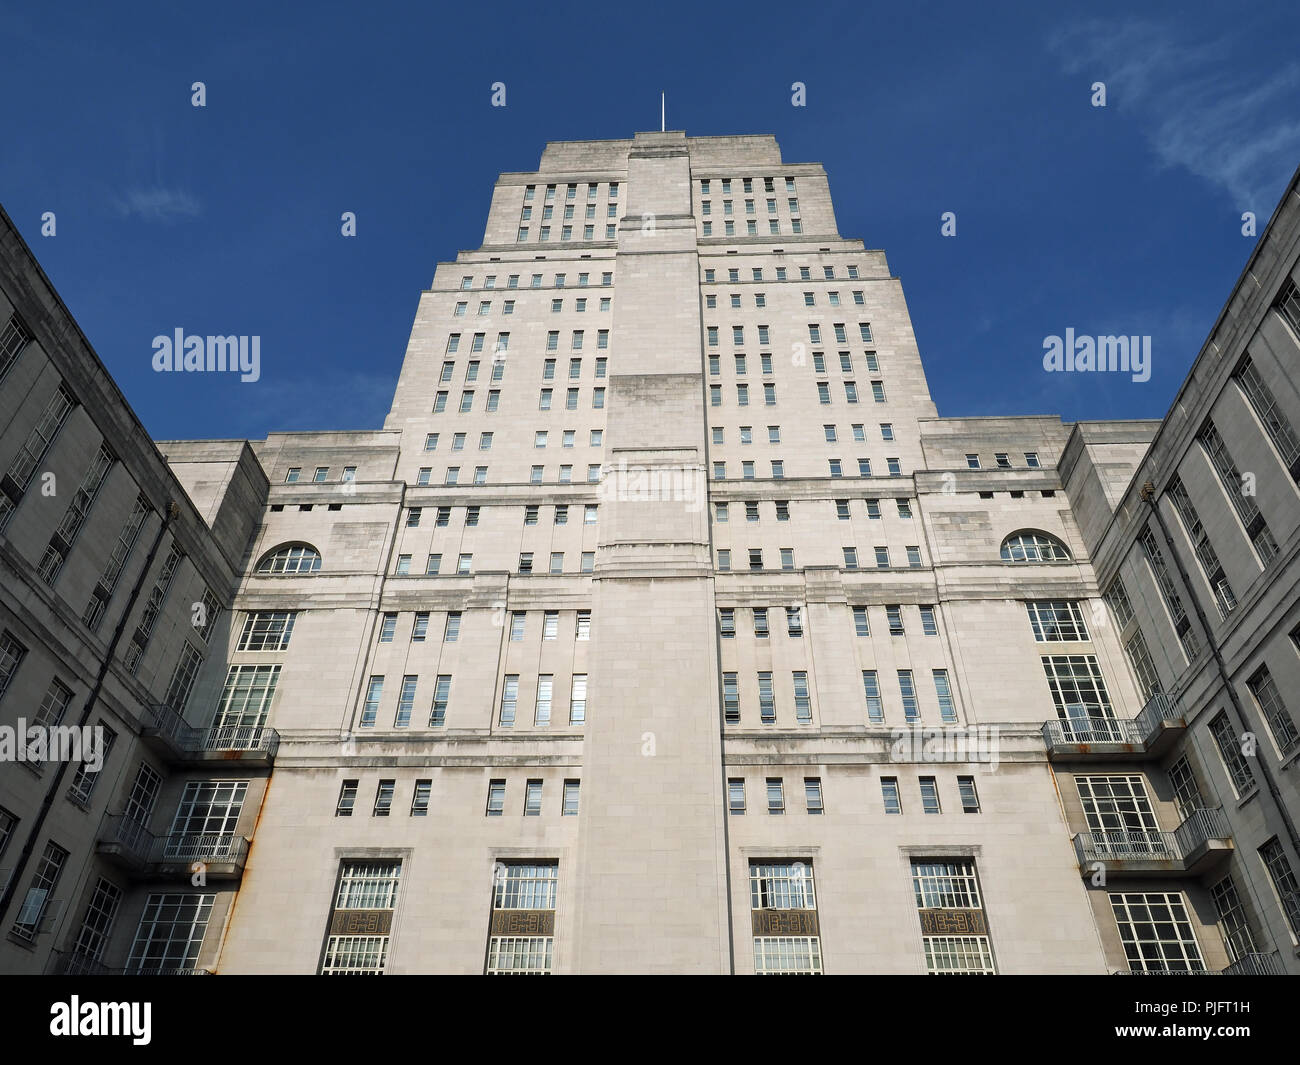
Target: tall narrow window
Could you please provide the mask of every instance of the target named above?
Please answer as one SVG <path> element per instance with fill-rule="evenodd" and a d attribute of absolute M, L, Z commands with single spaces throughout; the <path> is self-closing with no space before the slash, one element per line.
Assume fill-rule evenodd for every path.
<path fill-rule="evenodd" d="M 755 973 L 760 975 L 783 974 L 822 974 L 819 926 L 812 863 L 801 861 L 774 863 L 750 861 L 751 914 Z"/>
<path fill-rule="evenodd" d="M 511 862 L 500 864 L 493 886 L 493 902 L 489 933 L 487 974 L 537 974 L 551 972 L 552 963 L 558 872 L 557 863 Z"/>
<path fill-rule="evenodd" d="M 401 861 L 366 861 L 344 860 L 340 866 L 339 878 L 329 924 L 327 940 L 319 972 L 325 975 L 354 974 L 382 974 L 386 966 L 389 942 L 401 871 Z"/>
<path fill-rule="evenodd" d="M 933 974 L 992 974 L 996 972 L 974 862 L 969 859 L 951 860 L 913 860 L 911 865 L 914 895 L 918 911 L 928 973 Z"/>

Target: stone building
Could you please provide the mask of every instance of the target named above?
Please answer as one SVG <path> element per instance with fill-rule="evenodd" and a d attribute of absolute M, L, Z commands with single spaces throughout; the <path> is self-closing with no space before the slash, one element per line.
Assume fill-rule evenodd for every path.
<path fill-rule="evenodd" d="M 481 247 L 440 264 L 421 299 L 390 413 L 379 431 L 270 434 L 265 441 L 151 441 L 6 216 L 0 224 L 0 726 L 103 726 L 103 764 L 28 758 L 0 763 L 0 970 L 8 972 L 1101 973 L 1120 971 L 1300 972 L 1297 818 L 1300 476 L 1300 195 L 1293 180 L 1165 421 L 1062 423 L 1058 417 L 940 418 L 931 399 L 903 294 L 882 253 L 840 236 L 823 167 L 784 162 L 773 137 L 661 134 L 547 145 L 537 171 L 500 175 Z"/>

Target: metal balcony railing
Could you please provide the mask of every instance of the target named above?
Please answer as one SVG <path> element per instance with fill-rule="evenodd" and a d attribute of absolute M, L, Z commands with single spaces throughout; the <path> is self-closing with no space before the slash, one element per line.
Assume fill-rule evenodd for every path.
<path fill-rule="evenodd" d="M 1181 856 L 1187 857 L 1197 848 L 1214 839 L 1228 839 L 1231 835 L 1231 829 L 1228 821 L 1221 808 L 1206 809 L 1202 808 L 1193 811 L 1175 831 L 1176 842 Z"/>
<path fill-rule="evenodd" d="M 1224 975 L 1285 975 L 1277 951 L 1270 953 L 1253 953 L 1245 955 L 1222 971 Z"/>
<path fill-rule="evenodd" d="M 1135 727 L 1144 744 L 1149 744 L 1155 737 L 1163 724 L 1185 723 L 1185 719 L 1181 704 L 1172 695 L 1162 692 L 1154 693 L 1134 720 Z"/>
<path fill-rule="evenodd" d="M 73 949 L 72 951 L 52 951 L 47 971 L 51 975 L 121 975 L 124 970 L 119 967 L 111 967 Z"/>
<path fill-rule="evenodd" d="M 248 842 L 246 838 L 233 833 L 201 834 L 169 834 L 156 840 L 151 858 L 157 863 L 194 862 L 216 863 L 221 862 L 240 862 L 246 857 Z"/>
<path fill-rule="evenodd" d="M 160 736 L 169 742 L 178 751 L 192 755 L 218 751 L 236 751 L 259 752 L 274 756 L 279 744 L 279 736 L 276 730 L 264 726 L 220 725 L 207 729 L 197 728 L 189 724 L 169 705 L 157 704 L 150 707 L 155 728 Z"/>
<path fill-rule="evenodd" d="M 1076 846 L 1081 862 L 1106 861 L 1130 861 L 1177 860 L 1179 856 L 1174 833 L 1150 830 L 1103 830 L 1079 834 L 1076 838 Z"/>
<path fill-rule="evenodd" d="M 1118 719 L 1096 714 L 1052 719 L 1045 722 L 1043 729 L 1044 740 L 1050 752 L 1053 748 L 1074 745 L 1117 745 L 1146 749 L 1158 740 L 1165 724 L 1180 725 L 1186 722 L 1178 700 L 1166 693 L 1154 693 L 1134 719 Z"/>
<path fill-rule="evenodd" d="M 1175 831 L 1113 829 L 1079 833 L 1075 838 L 1076 854 L 1081 867 L 1097 861 L 1159 861 L 1182 862 L 1210 841 L 1231 838 L 1231 830 L 1227 819 L 1220 808 L 1202 809 L 1195 810 Z"/>
<path fill-rule="evenodd" d="M 100 844 L 107 844 L 114 847 L 127 857 L 141 863 L 147 862 L 156 844 L 156 838 L 146 827 L 130 817 L 119 814 L 105 815 L 98 838 Z"/>

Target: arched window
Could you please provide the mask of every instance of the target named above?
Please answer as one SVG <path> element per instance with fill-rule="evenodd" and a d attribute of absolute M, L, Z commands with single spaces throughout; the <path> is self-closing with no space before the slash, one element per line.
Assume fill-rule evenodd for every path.
<path fill-rule="evenodd" d="M 1003 561 L 1016 563 L 1033 562 L 1062 562 L 1071 560 L 1071 555 L 1062 542 L 1047 533 L 1033 530 L 1022 530 L 1006 538 L 1001 545 L 1001 557 Z"/>
<path fill-rule="evenodd" d="M 321 559 L 319 552 L 313 546 L 303 543 L 289 543 L 281 545 L 265 555 L 259 562 L 255 570 L 256 574 L 305 574 L 320 571 Z"/>

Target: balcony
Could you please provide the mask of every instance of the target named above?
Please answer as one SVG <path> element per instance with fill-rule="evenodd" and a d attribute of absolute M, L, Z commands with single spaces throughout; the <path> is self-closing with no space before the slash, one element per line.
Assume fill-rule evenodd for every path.
<path fill-rule="evenodd" d="M 210 970 L 202 968 L 150 968 L 128 969 L 118 966 L 114 967 L 92 959 L 75 950 L 69 951 L 52 951 L 46 970 L 47 975 L 93 976 L 98 975 L 120 976 L 125 975 L 160 976 L 193 975 L 211 975 Z"/>
<path fill-rule="evenodd" d="M 1125 969 L 1116 971 L 1111 975 L 1159 975 L 1182 976 L 1219 975 L 1274 975 L 1278 976 L 1285 975 L 1277 951 L 1268 954 L 1254 953 L 1245 955 L 1223 970 L 1137 970 Z"/>
<path fill-rule="evenodd" d="M 129 873 L 139 875 L 147 871 L 151 854 L 157 838 L 138 822 L 131 818 L 120 814 L 105 815 L 96 843 L 96 853 L 112 864 Z"/>
<path fill-rule="evenodd" d="M 173 764 L 188 765 L 221 762 L 226 769 L 232 762 L 249 767 L 268 767 L 272 765 L 279 743 L 279 736 L 275 729 L 256 726 L 224 726 L 202 729 L 190 725 L 169 705 L 155 705 L 150 707 L 153 724 L 142 730 L 142 739 L 155 753 Z"/>
<path fill-rule="evenodd" d="M 156 839 L 150 858 L 150 872 L 159 875 L 190 875 L 194 863 L 202 863 L 207 879 L 234 879 L 242 875 L 247 856 L 248 838 L 231 833 L 213 834 L 172 834 Z"/>
<path fill-rule="evenodd" d="M 201 863 L 207 879 L 235 879 L 242 875 L 247 856 L 248 840 L 233 833 L 205 834 L 173 834 L 157 837 L 132 819 L 123 815 L 107 815 L 104 820 L 96 845 L 96 853 L 132 876 L 143 878 L 163 876 L 190 876 L 195 863 Z"/>
<path fill-rule="evenodd" d="M 1096 716 L 1073 716 L 1046 721 L 1042 730 L 1049 759 L 1065 761 L 1094 761 L 1146 759 L 1160 758 L 1187 724 L 1178 700 L 1166 693 L 1155 693 L 1135 718 L 1121 720 Z"/>
<path fill-rule="evenodd" d="M 1092 876 L 1094 863 L 1101 863 L 1110 875 L 1153 876 L 1180 874 L 1198 876 L 1223 863 L 1233 849 L 1230 827 L 1220 808 L 1195 810 L 1174 832 L 1150 830 L 1108 830 L 1078 833 L 1074 839 L 1077 861 L 1084 876 Z"/>
<path fill-rule="evenodd" d="M 1275 951 L 1271 953 L 1253 953 L 1245 955 L 1222 971 L 1222 975 L 1263 975 L 1278 976 L 1285 975 L 1278 953 Z"/>

